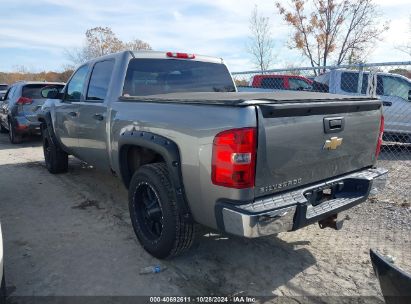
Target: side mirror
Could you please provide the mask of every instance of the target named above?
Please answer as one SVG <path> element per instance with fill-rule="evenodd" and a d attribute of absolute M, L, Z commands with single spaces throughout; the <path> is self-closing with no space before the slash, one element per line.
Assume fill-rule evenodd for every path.
<path fill-rule="evenodd" d="M 41 95 L 43 98 L 52 99 L 62 99 L 63 95 L 63 93 L 60 93 L 61 87 L 49 86 L 45 87 L 41 90 Z"/>
<path fill-rule="evenodd" d="M 408 101 L 411 101 L 411 90 L 409 90 L 408 93 Z"/>

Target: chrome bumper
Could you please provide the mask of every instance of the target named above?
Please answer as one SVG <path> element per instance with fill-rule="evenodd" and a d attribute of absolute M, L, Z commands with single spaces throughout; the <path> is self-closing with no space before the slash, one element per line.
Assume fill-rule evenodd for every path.
<path fill-rule="evenodd" d="M 381 190 L 385 183 L 387 174 L 387 170 L 383 169 L 368 169 L 362 171 L 346 175 L 345 176 L 307 187 L 262 199 L 256 201 L 245 205 L 223 204 L 220 206 L 222 223 L 221 229 L 228 233 L 245 237 L 252 238 L 295 230 L 316 222 L 343 211 L 356 205 L 366 200 L 371 191 Z M 315 206 L 311 204 L 307 198 L 306 193 L 318 189 L 326 188 L 340 182 L 344 182 L 345 187 L 349 190 L 343 191 L 336 198 L 325 201 Z M 361 190 L 357 190 L 360 186 Z"/>

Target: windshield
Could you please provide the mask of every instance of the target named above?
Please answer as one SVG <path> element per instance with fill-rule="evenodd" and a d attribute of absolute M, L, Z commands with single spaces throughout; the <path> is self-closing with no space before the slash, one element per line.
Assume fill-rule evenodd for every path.
<path fill-rule="evenodd" d="M 0 91 L 4 91 L 8 89 L 8 85 L 0 85 Z"/>
<path fill-rule="evenodd" d="M 186 60 L 164 59 L 132 59 L 129 64 L 123 89 L 123 96 L 140 96 L 182 92 L 235 92 L 235 87 L 229 72 L 225 65 L 213 63 Z"/>

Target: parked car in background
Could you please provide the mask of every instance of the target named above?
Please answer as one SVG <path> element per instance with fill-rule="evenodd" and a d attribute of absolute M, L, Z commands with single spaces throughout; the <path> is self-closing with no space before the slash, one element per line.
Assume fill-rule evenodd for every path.
<path fill-rule="evenodd" d="M 8 89 L 8 84 L 0 84 L 0 101 L 3 98 L 6 93 Z"/>
<path fill-rule="evenodd" d="M 0 102 L 0 132 L 3 133 L 9 132 L 10 142 L 14 144 L 21 142 L 23 134 L 32 134 L 36 133 L 40 134 L 40 124 L 37 119 L 37 113 L 43 104 L 46 98 L 41 95 L 41 91 L 48 87 L 50 91 L 60 90 L 64 87 L 64 83 L 44 82 L 36 82 L 20 81 L 22 82 L 17 82 L 10 86 L 4 97 Z"/>
<path fill-rule="evenodd" d="M 387 140 L 407 142 L 411 142 L 411 80 L 399 74 L 376 72 L 376 84 L 375 91 L 377 96 L 383 101 L 385 122 L 385 131 L 384 135 Z M 335 94 L 362 95 L 366 95 L 370 93 L 371 85 L 373 82 L 369 79 L 374 75 L 367 71 L 363 71 L 361 80 L 359 71 L 343 69 L 336 69 L 327 72 L 316 77 L 313 84 L 313 91 L 326 92 Z"/>
<path fill-rule="evenodd" d="M 311 80 L 305 77 L 297 75 L 291 75 L 269 74 L 261 74 L 253 76 L 250 82 L 250 87 L 257 88 L 269 89 L 280 90 L 311 90 L 311 86 L 312 82 Z"/>

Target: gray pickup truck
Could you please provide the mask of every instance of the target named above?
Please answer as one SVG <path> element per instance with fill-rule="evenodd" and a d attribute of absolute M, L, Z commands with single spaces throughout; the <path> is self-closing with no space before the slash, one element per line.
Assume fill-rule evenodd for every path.
<path fill-rule="evenodd" d="M 339 213 L 364 201 L 375 187 L 377 180 L 383 181 L 386 171 L 374 168 L 381 144 L 383 128 L 382 106 L 380 100 L 357 96 L 348 96 L 309 92 L 239 93 L 223 59 L 182 53 L 146 52 L 131 52 L 127 51 L 95 59 L 84 64 L 77 69 L 62 91 L 48 89 L 46 102 L 39 117 L 42 124 L 44 153 L 47 169 L 52 173 L 67 172 L 69 154 L 100 168 L 110 170 L 120 177 L 129 192 L 129 209 L 133 228 L 142 246 L 155 257 L 164 258 L 176 255 L 190 247 L 194 238 L 194 228 L 197 223 L 228 233 L 251 238 L 295 230 L 318 221 L 321 227 L 340 227 Z"/>

